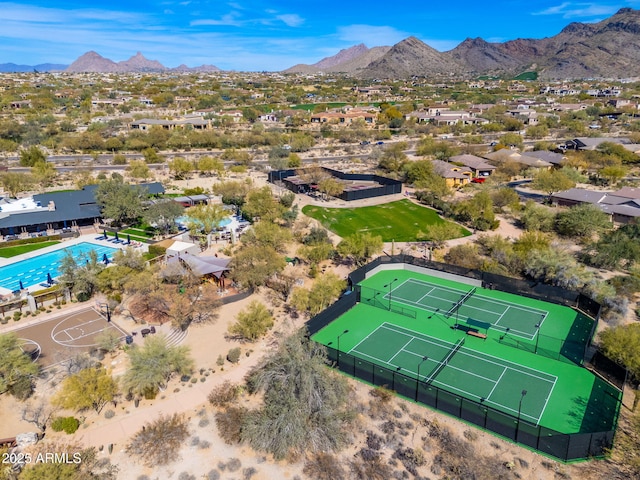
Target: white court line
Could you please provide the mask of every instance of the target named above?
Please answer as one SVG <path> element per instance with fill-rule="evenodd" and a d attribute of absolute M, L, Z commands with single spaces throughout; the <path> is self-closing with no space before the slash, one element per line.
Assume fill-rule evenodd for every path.
<path fill-rule="evenodd" d="M 434 288 L 436 287 L 432 288 L 429 292 L 424 295 L 419 299 L 418 298 L 417 303 L 420 303 L 422 299 L 423 299 L 428 296 L 430 296 L 431 292 L 434 292 L 432 291 L 436 289 Z"/>
<path fill-rule="evenodd" d="M 416 283 L 420 285 L 426 285 L 447 291 L 455 293 L 460 294 L 465 292 L 465 290 L 456 289 L 452 287 L 443 286 L 441 285 L 413 278 L 407 279 L 412 283 Z"/>
<path fill-rule="evenodd" d="M 411 338 L 410 338 L 404 346 L 393 355 L 394 356 L 389 359 L 389 362 L 392 362 L 395 357 L 401 352 L 405 350 L 403 349 L 410 344 L 415 338 L 413 337 Z"/>
<path fill-rule="evenodd" d="M 536 424 L 536 427 L 539 423 L 539 422 L 543 415 L 544 411 L 545 411 L 550 398 L 557 381 L 557 378 L 556 378 L 549 392 L 546 400 L 542 410 Z"/>
<path fill-rule="evenodd" d="M 500 331 L 505 331 L 506 327 L 498 324 L 506 312 L 511 308 L 518 309 L 527 312 L 533 313 L 542 312 L 542 310 L 537 310 L 524 309 L 512 304 L 497 302 L 488 297 L 478 295 L 483 301 L 487 301 L 507 308 L 500 314 L 495 311 L 473 306 L 472 304 L 466 303 L 460 305 L 460 308 L 465 308 L 479 312 L 483 312 L 489 316 L 499 316 L 495 323 L 491 321 L 487 322 Z M 434 309 L 431 306 L 420 303 L 427 297 L 449 303 L 453 300 L 435 295 L 430 295 L 435 289 L 439 290 L 464 293 L 464 290 L 450 290 L 437 286 L 433 286 L 432 289 L 416 301 L 410 300 L 401 296 L 396 293 L 393 298 L 396 302 L 417 307 L 422 310 L 429 312 L 437 312 L 439 308 Z M 509 327 L 509 334 L 526 339 L 527 340 L 533 340 L 536 335 L 529 332 L 525 332 Z M 390 295 L 386 294 L 382 298 L 388 300 Z M 409 279 L 402 284 L 408 283 L 411 279 Z M 432 286 L 429 282 L 423 284 Z"/>
<path fill-rule="evenodd" d="M 447 366 L 453 369 L 478 378 L 484 380 L 488 382 L 494 383 L 496 379 L 486 377 L 455 366 L 455 365 L 448 364 Z M 411 351 L 405 350 L 405 353 L 408 353 L 418 357 L 422 358 L 423 356 L 417 353 Z M 433 361 L 440 364 L 442 362 L 428 358 L 429 361 Z"/>
<path fill-rule="evenodd" d="M 439 308 L 435 308 L 421 303 L 414 302 L 400 296 L 395 296 L 394 299 L 397 303 L 413 306 L 424 311 L 435 313 L 442 311 L 444 316 L 445 312 Z M 517 336 L 527 340 L 531 340 L 536 337 L 528 332 L 524 332 L 511 327 L 509 327 L 509 333 L 513 336 Z M 483 311 L 497 316 L 497 313 L 464 304 L 460 307 L 465 307 L 479 311 Z M 491 322 L 485 322 L 490 323 L 493 327 L 497 327 L 496 329 L 504 332 L 507 328 L 500 325 L 497 325 Z M 440 297 L 432 296 L 429 298 L 445 301 L 449 303 L 450 299 L 444 299 Z M 386 295 L 382 298 L 388 299 L 388 295 Z"/>
<path fill-rule="evenodd" d="M 516 367 L 523 367 L 535 372 L 536 370 L 525 367 L 503 359 L 499 362 L 484 358 L 468 353 L 464 347 L 459 350 L 461 354 L 492 364 L 502 367 L 502 372 L 497 380 L 485 377 L 449 364 L 445 365 L 445 368 L 450 368 L 481 379 L 493 384 L 493 388 L 485 400 L 487 402 L 497 406 L 506 411 L 515 411 L 511 407 L 489 400 L 489 399 L 507 371 L 512 370 L 524 376 L 528 376 L 546 382 L 551 383 L 550 379 L 541 377 Z M 432 383 L 441 385 L 449 390 L 454 390 L 469 398 L 474 398 L 478 395 L 476 394 L 443 382 L 441 382 L 436 379 L 432 379 Z M 416 332 L 421 336 L 412 336 L 412 339 L 400 350 L 416 356 L 421 356 L 414 352 L 403 349 L 414 339 L 442 347 L 445 345 L 428 340 L 429 336 Z M 521 416 L 534 420 L 539 424 L 547 404 L 557 381 L 557 377 L 549 375 L 549 377 L 553 377 L 553 384 L 549 390 L 545 404 L 537 420 L 529 414 L 521 414 Z M 397 368 L 398 366 L 391 362 L 399 352 L 394 355 L 389 361 L 385 361 L 377 357 L 358 351 L 354 348 L 350 352 L 355 350 L 357 354 L 371 359 L 377 362 Z M 404 336 L 411 336 L 404 332 L 391 328 L 390 324 L 384 322 L 373 331 L 376 331 L 382 328 Z M 442 363 L 435 360 L 428 359 L 438 364 Z M 483 354 L 490 358 L 498 358 L 489 355 Z M 410 328 L 405 330 L 412 331 Z M 451 342 L 442 341 L 446 343 Z"/>
<path fill-rule="evenodd" d="M 497 321 L 496 321 L 494 325 L 497 326 L 498 326 L 499 323 L 501 319 L 502 321 L 503 316 L 507 313 L 510 308 L 509 306 L 500 316 Z"/>
<path fill-rule="evenodd" d="M 557 376 L 550 375 L 545 372 L 528 367 L 489 354 L 483 353 L 481 357 L 467 352 L 476 352 L 463 346 L 457 354 L 461 354 L 503 367 L 507 366 L 511 369 L 535 378 L 543 380 L 549 383 L 557 380 Z M 444 346 L 442 345 L 420 337 L 426 337 L 431 339 L 435 339 L 435 337 L 431 337 L 425 334 L 403 327 L 399 327 L 410 332 L 415 333 L 417 338 L 437 345 Z M 383 327 L 389 330 L 406 335 L 407 334 L 391 327 L 395 325 L 385 322 L 378 328 Z M 544 375 L 547 375 L 549 378 L 540 377 L 528 372 L 526 370 Z M 451 342 L 441 341 L 452 346 L 456 344 Z"/>
<path fill-rule="evenodd" d="M 368 357 L 376 362 L 383 363 L 391 366 L 397 368 L 398 366 L 399 365 L 392 364 L 379 358 L 362 352 L 356 351 L 356 352 L 358 355 Z"/>
<path fill-rule="evenodd" d="M 494 386 L 490 392 L 487 397 L 487 399 L 491 397 L 491 396 L 495 390 L 495 389 L 500 382 L 504 375 L 508 369 L 508 367 L 505 367 L 497 380 L 494 385 Z"/>
<path fill-rule="evenodd" d="M 359 342 L 351 349 L 347 352 L 347 354 L 351 353 L 353 351 L 361 344 L 382 327 L 382 325 L 380 325 L 377 327 Z"/>

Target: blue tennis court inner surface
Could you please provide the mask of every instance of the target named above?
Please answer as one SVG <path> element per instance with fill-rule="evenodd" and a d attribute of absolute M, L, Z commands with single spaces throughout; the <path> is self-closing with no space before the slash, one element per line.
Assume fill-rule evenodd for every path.
<path fill-rule="evenodd" d="M 13 291 L 18 290 L 21 281 L 24 288 L 48 282 L 48 274 L 54 279 L 60 275 L 59 268 L 62 260 L 69 251 L 76 260 L 80 260 L 93 249 L 96 253 L 99 261 L 106 255 L 109 260 L 113 260 L 113 255 L 118 249 L 112 247 L 94 244 L 89 242 L 83 242 L 68 247 L 59 249 L 48 253 L 44 253 L 37 256 L 4 266 L 0 268 L 0 287 Z"/>

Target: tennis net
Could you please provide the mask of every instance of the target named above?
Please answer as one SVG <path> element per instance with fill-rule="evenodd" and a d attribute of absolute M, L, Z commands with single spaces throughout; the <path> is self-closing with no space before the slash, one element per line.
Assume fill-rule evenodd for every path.
<path fill-rule="evenodd" d="M 460 340 L 450 351 L 442 362 L 441 361 L 434 371 L 424 383 L 430 384 L 448 363 L 453 356 L 463 345 L 465 341 L 464 337 L 460 339 Z"/>
<path fill-rule="evenodd" d="M 468 292 L 457 302 L 446 312 L 445 316 L 448 318 L 464 303 L 476 292 L 477 288 L 475 287 Z"/>

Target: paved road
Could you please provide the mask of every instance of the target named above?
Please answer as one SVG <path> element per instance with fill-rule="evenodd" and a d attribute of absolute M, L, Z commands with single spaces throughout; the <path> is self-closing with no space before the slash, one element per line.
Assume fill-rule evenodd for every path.
<path fill-rule="evenodd" d="M 510 182 L 507 184 L 509 187 L 514 189 L 523 200 L 533 200 L 539 202 L 546 200 L 547 196 L 540 193 L 534 192 L 527 188 L 522 188 L 523 185 L 528 185 L 533 181 L 530 179 L 525 179 L 527 180 L 522 180 Z"/>

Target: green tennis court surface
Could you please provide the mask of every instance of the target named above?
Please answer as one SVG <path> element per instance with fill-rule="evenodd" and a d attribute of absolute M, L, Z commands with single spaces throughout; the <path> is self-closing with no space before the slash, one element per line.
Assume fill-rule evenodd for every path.
<path fill-rule="evenodd" d="M 523 390 L 527 391 L 526 401 L 521 407 L 521 417 L 538 424 L 557 380 L 556 376 L 463 347 L 464 337 L 454 344 L 437 338 L 384 322 L 348 352 L 372 360 L 378 364 L 385 364 L 396 370 L 400 367 L 404 373 L 418 378 L 418 365 L 421 365 L 419 380 L 429 384 L 433 384 L 447 390 L 498 408 L 502 411 L 517 414 Z"/>
<path fill-rule="evenodd" d="M 568 361 L 581 364 L 585 347 L 590 339 L 592 319 L 568 307 L 485 288 L 470 283 L 466 284 L 451 280 L 399 270 L 381 272 L 360 283 L 361 302 L 380 308 L 402 313 L 424 321 L 437 320 L 450 326 L 481 333 L 502 343 L 533 352 L 541 353 L 551 358 L 564 358 Z"/>
<path fill-rule="evenodd" d="M 314 340 L 340 352 L 332 354 L 342 370 L 378 385 L 385 384 L 392 389 L 400 383 L 406 385 L 403 395 L 411 399 L 432 397 L 434 387 L 536 426 L 564 434 L 607 431 L 614 428 L 619 406 L 619 392 L 580 366 L 594 320 L 572 308 L 481 287 L 476 280 L 428 275 L 407 269 L 384 269 L 372 274 L 357 286 L 360 301 L 312 336 Z"/>
<path fill-rule="evenodd" d="M 419 279 L 409 278 L 382 296 L 383 300 L 409 305 L 419 309 L 440 314 L 448 318 L 455 317 L 469 323 L 478 325 L 487 324 L 487 328 L 492 328 L 504 332 L 508 330 L 510 334 L 529 340 L 533 340 L 549 312 L 548 311 L 503 301 L 479 293 L 477 288 L 460 289 L 439 285 Z"/>

